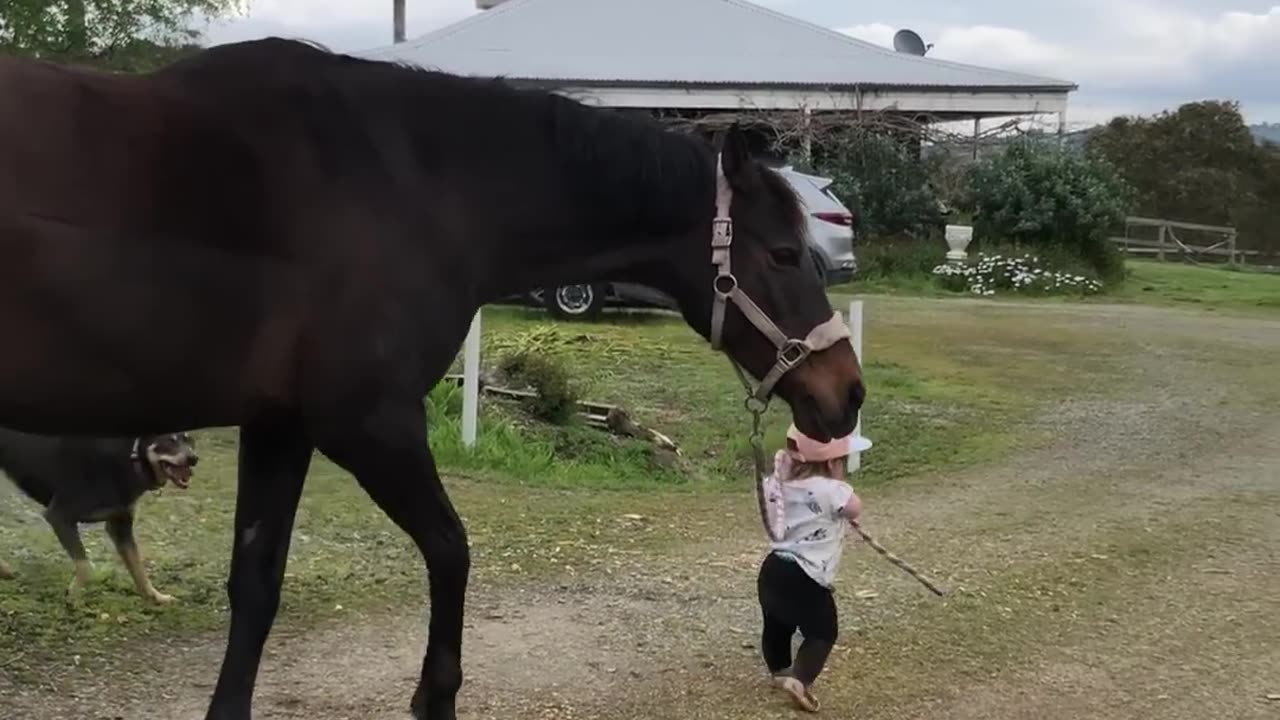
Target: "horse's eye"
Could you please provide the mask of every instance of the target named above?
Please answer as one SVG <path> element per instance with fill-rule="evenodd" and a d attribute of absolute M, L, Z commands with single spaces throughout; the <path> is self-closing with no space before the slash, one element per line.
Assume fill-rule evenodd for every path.
<path fill-rule="evenodd" d="M 796 249 L 788 247 L 775 248 L 770 251 L 771 257 L 776 264 L 788 266 L 798 266 L 800 262 L 800 254 Z"/>

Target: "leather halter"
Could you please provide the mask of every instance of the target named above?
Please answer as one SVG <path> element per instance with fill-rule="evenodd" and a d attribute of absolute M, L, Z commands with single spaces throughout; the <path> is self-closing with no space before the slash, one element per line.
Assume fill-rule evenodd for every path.
<path fill-rule="evenodd" d="M 739 364 L 730 357 L 732 365 L 749 393 L 748 402 L 753 402 L 763 409 L 777 383 L 784 375 L 802 362 L 813 352 L 823 350 L 851 337 L 850 330 L 837 310 L 830 318 L 811 329 L 804 339 L 790 338 L 742 289 L 732 271 L 731 256 L 733 237 L 733 224 L 730 214 L 732 189 L 723 170 L 722 156 L 718 153 L 716 163 L 716 214 L 713 220 L 711 261 L 718 271 L 713 283 L 714 297 L 710 338 L 713 349 L 723 350 L 722 342 L 723 324 L 728 303 L 732 302 L 753 326 L 775 346 L 777 354 L 775 363 L 754 390 Z"/>

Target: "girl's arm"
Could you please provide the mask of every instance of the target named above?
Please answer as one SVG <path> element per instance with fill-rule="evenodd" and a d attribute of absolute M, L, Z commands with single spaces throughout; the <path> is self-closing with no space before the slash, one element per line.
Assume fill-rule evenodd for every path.
<path fill-rule="evenodd" d="M 842 508 L 838 511 L 839 515 L 845 518 L 851 523 L 856 525 L 863 509 L 860 497 L 855 493 L 851 492 L 849 499 Z"/>

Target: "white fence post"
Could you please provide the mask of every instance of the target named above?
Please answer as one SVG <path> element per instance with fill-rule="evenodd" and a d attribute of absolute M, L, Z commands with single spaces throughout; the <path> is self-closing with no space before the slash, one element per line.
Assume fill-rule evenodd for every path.
<path fill-rule="evenodd" d="M 473 318 L 464 346 L 464 369 L 462 421 L 461 429 L 463 445 L 467 447 L 473 447 L 476 441 L 478 408 L 481 335 L 481 311 L 478 310 Z"/>
<path fill-rule="evenodd" d="M 866 361 L 863 351 L 863 300 L 851 300 L 849 307 L 849 314 L 848 321 L 851 332 L 850 341 L 861 365 L 865 369 Z M 855 451 L 850 453 L 847 464 L 850 472 L 857 471 L 860 467 L 860 451 Z M 853 437 L 862 437 L 862 422 L 865 413 L 860 412 L 858 420 L 853 433 Z"/>

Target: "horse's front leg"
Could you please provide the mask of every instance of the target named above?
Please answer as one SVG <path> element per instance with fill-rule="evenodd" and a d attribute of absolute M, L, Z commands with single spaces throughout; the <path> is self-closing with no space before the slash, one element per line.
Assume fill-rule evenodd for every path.
<path fill-rule="evenodd" d="M 239 464 L 234 543 L 227 589 L 231 611 L 231 621 L 227 647 L 207 716 L 207 720 L 250 720 L 253 693 L 263 648 L 277 611 L 295 514 L 313 450 L 300 423 L 290 422 L 282 424 L 244 426 L 240 432 Z"/>
<path fill-rule="evenodd" d="M 415 541 L 427 564 L 431 604 L 428 642 L 419 683 L 410 706 L 416 720 L 454 720 L 456 697 L 462 683 L 461 656 L 464 604 L 470 561 L 465 530 L 446 493 L 429 450 L 421 402 L 381 408 L 370 415 L 346 419 L 341 426 L 317 439 L 319 449 L 354 475 L 376 504 Z"/>

